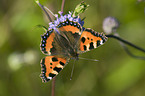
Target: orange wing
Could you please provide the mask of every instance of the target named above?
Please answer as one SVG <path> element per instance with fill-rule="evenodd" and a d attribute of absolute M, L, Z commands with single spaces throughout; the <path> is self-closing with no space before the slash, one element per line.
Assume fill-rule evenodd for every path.
<path fill-rule="evenodd" d="M 76 33 L 81 34 L 81 30 L 73 25 L 66 25 L 68 26 L 63 26 L 59 28 L 61 30 L 59 31 L 63 31 L 72 32 L 70 33 L 74 34 Z"/>
<path fill-rule="evenodd" d="M 48 31 L 43 35 L 40 37 L 42 38 L 41 41 L 40 48 L 42 52 L 43 53 L 49 55 L 58 55 L 63 54 L 62 51 L 63 51 L 65 46 L 64 43 L 66 43 L 66 45 L 69 41 L 69 44 L 75 46 L 76 43 L 79 39 L 82 32 L 82 30 L 81 32 L 82 28 L 80 24 L 76 22 L 72 22 L 68 20 L 64 21 L 66 22 L 61 23 L 58 25 L 56 30 L 58 31 L 56 33 L 54 29 L 52 29 Z M 59 39 L 55 39 L 58 37 L 60 37 Z M 66 39 L 61 38 L 63 37 Z"/>
<path fill-rule="evenodd" d="M 82 27 L 78 22 L 74 22 L 70 21 L 67 19 L 66 21 L 61 23 L 57 26 L 59 31 L 60 31 L 60 34 L 64 37 L 65 37 L 68 42 L 69 42 L 71 46 L 76 46 L 76 44 L 78 41 L 82 33 Z"/>
<path fill-rule="evenodd" d="M 50 30 L 48 31 L 43 35 L 41 37 L 41 41 L 40 48 L 42 52 L 43 53 L 49 55 L 51 55 L 52 51 L 50 50 L 54 49 L 53 45 L 52 44 L 54 41 L 55 35 L 53 31 L 54 30 Z"/>
<path fill-rule="evenodd" d="M 46 56 L 46 57 L 42 59 L 40 65 L 41 63 L 41 72 L 40 76 L 42 80 L 42 82 L 47 82 L 53 78 L 55 76 L 62 70 L 69 60 L 70 59 L 66 58 L 60 57 L 62 58 L 55 56 Z"/>
<path fill-rule="evenodd" d="M 78 50 L 83 51 L 90 51 L 92 49 L 99 47 L 99 46 L 104 44 L 107 40 L 108 38 L 104 35 L 106 34 L 96 32 L 91 29 L 85 29 L 82 34 L 80 38 L 80 49 Z"/>

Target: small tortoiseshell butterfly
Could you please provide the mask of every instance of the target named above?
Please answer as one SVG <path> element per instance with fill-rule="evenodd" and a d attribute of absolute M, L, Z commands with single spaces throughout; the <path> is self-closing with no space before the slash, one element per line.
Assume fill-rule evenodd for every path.
<path fill-rule="evenodd" d="M 60 12 L 60 17 L 57 16 L 55 21 L 54 22 L 50 22 L 49 25 L 48 31 L 42 35 L 41 40 L 40 48 L 43 53 L 47 55 L 46 57 L 41 60 L 41 72 L 40 76 L 43 82 L 46 82 L 50 80 L 60 72 L 65 66 L 69 61 L 71 58 L 76 59 L 78 59 L 79 54 L 89 51 L 102 45 L 107 41 L 107 36 L 106 38 L 105 34 L 96 32 L 93 30 L 89 28 L 86 29 L 83 27 L 84 21 L 81 20 L 78 16 L 73 18 L 71 13 L 64 15 L 63 16 Z"/>

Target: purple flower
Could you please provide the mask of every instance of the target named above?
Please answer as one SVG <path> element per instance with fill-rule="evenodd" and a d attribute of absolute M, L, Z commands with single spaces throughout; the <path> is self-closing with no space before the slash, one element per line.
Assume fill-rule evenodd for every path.
<path fill-rule="evenodd" d="M 82 20 L 79 18 L 78 22 L 82 27 L 84 25 L 84 21 L 80 21 Z"/>
<path fill-rule="evenodd" d="M 50 22 L 49 25 L 49 26 L 48 30 L 52 30 L 53 29 L 59 34 L 60 34 L 58 30 L 57 29 L 58 26 L 61 22 L 62 24 L 65 23 L 65 20 L 67 24 L 68 23 L 67 20 L 68 18 L 69 21 L 78 22 L 82 27 L 84 25 L 84 21 L 80 21 L 82 20 L 77 16 L 78 17 L 72 17 L 72 13 L 70 12 L 69 14 L 63 15 L 62 16 L 62 12 L 58 12 L 60 15 L 60 17 L 58 17 L 57 13 L 55 17 L 56 17 L 56 21 L 55 19 L 54 22 Z M 69 22 L 71 23 L 73 22 Z M 84 29 L 84 28 L 83 27 L 83 29 Z"/>

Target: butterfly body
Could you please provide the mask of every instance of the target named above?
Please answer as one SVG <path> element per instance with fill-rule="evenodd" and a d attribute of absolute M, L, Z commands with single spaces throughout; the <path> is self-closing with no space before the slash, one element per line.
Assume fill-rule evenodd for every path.
<path fill-rule="evenodd" d="M 50 80 L 60 72 L 68 62 L 70 59 L 74 59 L 78 60 L 79 53 L 80 54 L 89 51 L 98 47 L 103 44 L 107 41 L 107 36 L 106 38 L 105 34 L 96 32 L 91 29 L 85 29 L 83 26 L 83 21 L 81 21 L 81 19 L 77 17 L 72 17 L 71 14 L 66 14 L 65 16 L 61 15 L 61 17 L 56 19 L 55 21 L 50 23 L 49 26 L 48 31 L 42 35 L 41 40 L 40 48 L 43 53 L 47 55 L 46 57 L 41 60 L 41 72 L 40 77 L 41 77 L 43 82 L 46 82 Z"/>

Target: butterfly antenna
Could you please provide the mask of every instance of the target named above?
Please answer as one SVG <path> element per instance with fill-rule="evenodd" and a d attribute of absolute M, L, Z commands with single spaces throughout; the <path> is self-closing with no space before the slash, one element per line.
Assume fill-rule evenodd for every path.
<path fill-rule="evenodd" d="M 74 65 L 75 65 L 76 60 L 75 58 L 72 68 L 70 80 L 72 80 L 73 73 L 74 69 Z"/>
<path fill-rule="evenodd" d="M 56 17 L 56 15 L 55 14 L 53 14 L 53 12 L 49 9 L 46 6 L 42 5 L 39 3 L 39 0 L 35 0 L 35 1 L 40 7 L 44 11 L 51 23 L 52 22 L 52 20 L 49 14 L 48 13 L 47 11 L 49 11 L 51 14 Z M 46 11 L 46 10 L 48 10 Z"/>
<path fill-rule="evenodd" d="M 91 59 L 79 57 L 79 59 L 89 60 L 94 61 L 98 61 L 100 60 L 92 59 Z"/>

